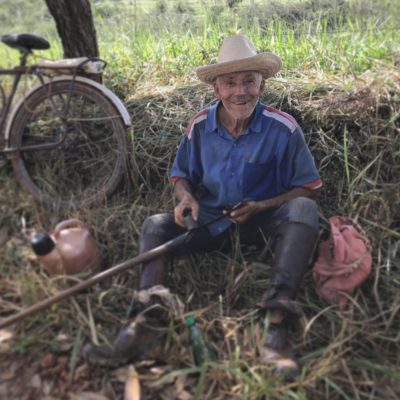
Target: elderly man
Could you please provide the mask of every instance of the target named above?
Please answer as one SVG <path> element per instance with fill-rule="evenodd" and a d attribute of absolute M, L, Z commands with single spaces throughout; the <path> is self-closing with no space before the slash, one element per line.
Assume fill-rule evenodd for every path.
<path fill-rule="evenodd" d="M 274 363 L 277 370 L 286 373 L 292 379 L 298 372 L 297 364 L 290 354 L 290 346 L 287 336 L 287 324 L 296 314 L 293 302 L 302 279 L 309 265 L 318 237 L 318 216 L 315 198 L 322 183 L 301 129 L 292 116 L 260 103 L 259 99 L 263 92 L 266 79 L 274 75 L 281 67 L 281 60 L 273 53 L 257 53 L 249 39 L 242 34 L 226 38 L 221 47 L 217 63 L 198 68 L 196 72 L 200 80 L 213 87 L 217 101 L 208 108 L 201 111 L 192 118 L 179 146 L 171 172 L 177 204 L 173 213 L 158 214 L 145 219 L 140 239 L 140 253 L 145 252 L 174 238 L 186 231 L 184 212 L 189 209 L 193 218 L 201 226 L 206 224 L 206 228 L 197 230 L 188 243 L 179 249 L 178 255 L 227 248 L 237 233 L 242 244 L 262 244 L 266 237 L 272 237 L 274 257 L 272 263 L 270 284 L 261 301 L 260 307 L 268 317 L 268 332 L 263 350 L 263 359 Z M 166 283 L 169 257 L 165 256 L 142 264 L 139 288 L 142 292 Z M 124 329 L 114 344 L 118 354 L 138 356 L 135 346 L 135 332 Z M 131 311 L 131 316 L 143 314 L 157 302 L 156 295 L 135 303 Z M 158 323 L 163 316 L 157 316 Z"/>

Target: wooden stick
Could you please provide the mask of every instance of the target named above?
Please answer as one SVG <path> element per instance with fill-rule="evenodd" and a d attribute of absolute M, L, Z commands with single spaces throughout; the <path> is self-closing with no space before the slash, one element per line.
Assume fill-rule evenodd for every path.
<path fill-rule="evenodd" d="M 146 262 L 159 257 L 177 248 L 186 242 L 190 238 L 191 232 L 189 231 L 166 243 L 128 260 L 97 274 L 86 280 L 79 283 L 72 287 L 58 293 L 33 305 L 24 310 L 4 319 L 0 319 L 0 329 L 10 325 L 28 316 L 38 312 L 82 290 L 92 286 L 99 282 L 139 264 Z"/>

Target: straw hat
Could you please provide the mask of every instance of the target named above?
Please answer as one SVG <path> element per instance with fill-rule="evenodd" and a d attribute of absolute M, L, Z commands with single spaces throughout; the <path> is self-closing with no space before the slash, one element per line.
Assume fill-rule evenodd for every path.
<path fill-rule="evenodd" d="M 280 58 L 273 53 L 265 52 L 258 54 L 252 42 L 244 35 L 236 35 L 225 38 L 225 39 L 220 49 L 217 63 L 200 67 L 196 69 L 197 76 L 202 81 L 208 84 L 212 84 L 215 78 L 221 75 L 234 72 L 251 71 L 257 71 L 261 73 L 265 79 L 269 78 L 279 71 L 282 65 Z"/>

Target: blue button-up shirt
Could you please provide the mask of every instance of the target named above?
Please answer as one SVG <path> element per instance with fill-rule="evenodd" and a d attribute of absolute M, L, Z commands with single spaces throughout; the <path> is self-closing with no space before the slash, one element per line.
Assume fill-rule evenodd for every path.
<path fill-rule="evenodd" d="M 200 112 L 192 119 L 180 143 L 171 172 L 172 181 L 183 178 L 189 181 L 195 190 L 200 189 L 203 193 L 199 200 L 200 209 L 199 224 L 207 223 L 239 202 L 245 200 L 262 200 L 275 197 L 296 187 L 306 187 L 315 189 L 321 186 L 321 181 L 312 156 L 304 139 L 303 133 L 294 118 L 287 114 L 258 102 L 253 119 L 249 127 L 236 138 L 231 135 L 218 120 L 217 115 L 218 101 L 210 107 Z M 214 236 L 222 232 L 232 223 L 225 218 L 209 226 L 210 231 Z"/>

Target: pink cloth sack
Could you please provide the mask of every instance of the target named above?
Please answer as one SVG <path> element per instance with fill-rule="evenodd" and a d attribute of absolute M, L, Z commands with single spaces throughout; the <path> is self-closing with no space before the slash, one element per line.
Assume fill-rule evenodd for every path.
<path fill-rule="evenodd" d="M 370 242 L 359 225 L 352 218 L 335 216 L 329 219 L 331 232 L 328 240 L 320 243 L 319 248 L 319 255 L 313 269 L 313 277 L 318 295 L 329 303 L 339 305 L 341 309 L 345 307 L 348 301 L 348 295 L 352 295 L 355 289 L 363 283 L 371 271 L 372 259 Z"/>

